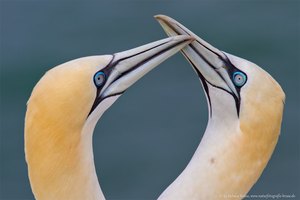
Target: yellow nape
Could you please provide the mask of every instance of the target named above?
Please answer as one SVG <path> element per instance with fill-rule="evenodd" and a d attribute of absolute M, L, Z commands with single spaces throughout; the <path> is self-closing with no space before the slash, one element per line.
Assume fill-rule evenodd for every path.
<path fill-rule="evenodd" d="M 226 199 L 230 198 L 241 199 L 246 195 L 259 178 L 271 157 L 277 143 L 280 133 L 285 97 L 285 95 L 279 84 L 267 73 L 257 66 L 248 70 L 249 77 L 249 83 L 245 85 L 241 92 L 241 112 L 235 128 L 232 129 L 227 127 L 223 129 L 222 137 L 214 138 L 214 144 L 213 151 L 207 153 L 208 169 L 208 177 L 215 177 L 215 183 L 210 187 L 214 187 L 213 191 L 215 191 L 214 196 L 206 196 L 210 199 Z"/>
<path fill-rule="evenodd" d="M 249 81 L 241 90 L 241 109 L 239 119 L 237 125 L 233 130 L 224 128 L 222 134 L 224 138 L 218 138 L 217 145 L 215 153 L 211 153 L 209 157 L 211 172 L 215 174 L 210 176 L 216 177 L 215 189 L 216 193 L 214 194 L 216 199 L 226 199 L 231 197 L 237 199 L 242 199 L 249 191 L 259 178 L 269 161 L 277 143 L 280 133 L 285 99 L 285 95 L 279 84 L 266 72 L 257 66 L 250 66 L 247 70 Z M 214 159 L 213 164 L 210 158 Z"/>
<path fill-rule="evenodd" d="M 36 85 L 27 104 L 27 109 L 25 121 L 25 148 L 26 158 L 31 186 L 36 199 L 62 200 L 69 199 L 96 199 L 95 192 L 89 190 L 97 190 L 99 186 L 95 172 L 91 144 L 82 139 L 82 130 L 96 95 L 96 89 L 91 78 L 101 65 L 104 66 L 109 62 L 109 56 L 93 56 L 74 60 L 58 66 L 47 72 Z M 83 153 L 88 153 L 91 155 L 83 155 Z M 102 194 L 97 194 L 99 198 Z M 94 177 L 90 178 L 91 173 Z M 91 139 L 91 135 L 87 140 Z"/>
<path fill-rule="evenodd" d="M 250 66 L 247 71 L 249 79 L 247 83 L 241 91 L 241 111 L 238 119 L 235 115 L 231 116 L 226 110 L 228 108 L 235 108 L 234 102 L 230 95 L 223 95 L 220 101 L 213 91 L 218 92 L 221 90 L 209 88 L 213 107 L 212 116 L 209 120 L 208 126 L 199 146 L 189 164 L 176 180 L 169 186 L 159 198 L 160 200 L 181 199 L 232 199 L 242 199 L 249 191 L 258 179 L 266 166 L 272 154 L 277 143 L 280 132 L 284 105 L 285 96 L 283 91 L 279 85 L 272 77 L 257 66 Z M 217 94 L 222 95 L 222 93 Z"/>
<path fill-rule="evenodd" d="M 232 150 L 236 150 L 235 158 L 238 158 L 239 163 L 236 163 L 236 173 L 243 173 L 244 175 L 240 184 L 235 186 L 241 189 L 239 194 L 246 194 L 259 178 L 271 157 L 276 145 L 280 134 L 285 98 L 285 94 L 280 86 L 270 75 L 260 68 L 258 67 L 251 69 L 254 76 L 255 76 L 251 82 L 250 86 L 245 85 L 244 92 L 241 94 L 243 99 L 242 102 L 243 103 L 240 115 L 240 130 L 241 134 L 236 141 L 235 146 Z"/>

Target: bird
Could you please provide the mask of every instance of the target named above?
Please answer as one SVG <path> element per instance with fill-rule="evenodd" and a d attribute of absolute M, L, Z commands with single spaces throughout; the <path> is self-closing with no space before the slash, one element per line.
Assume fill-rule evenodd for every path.
<path fill-rule="evenodd" d="M 25 119 L 24 137 L 25 145 L 25 156 L 28 168 L 28 173 L 31 186 L 34 195 L 37 200 L 101 200 L 106 199 L 98 181 L 94 163 L 92 141 L 93 132 L 96 124 L 102 115 L 128 88 L 152 69 L 190 43 L 194 39 L 189 36 L 174 36 L 154 42 L 129 50 L 109 55 L 101 55 L 78 58 L 52 68 L 40 79 L 34 88 L 28 101 Z"/>
<path fill-rule="evenodd" d="M 231 199 L 243 199 L 259 178 L 270 159 L 279 138 L 285 101 L 285 93 L 279 84 L 265 71 L 257 65 L 247 60 L 222 51 L 202 39 L 183 25 L 170 17 L 163 15 L 154 16 L 169 36 L 186 35 L 192 36 L 196 39 L 181 51 L 193 68 L 199 78 L 207 100 L 208 110 L 208 121 L 206 129 L 200 143 L 188 164 L 182 172 L 157 199 L 162 200 L 171 200 L 182 199 L 196 200 Z"/>

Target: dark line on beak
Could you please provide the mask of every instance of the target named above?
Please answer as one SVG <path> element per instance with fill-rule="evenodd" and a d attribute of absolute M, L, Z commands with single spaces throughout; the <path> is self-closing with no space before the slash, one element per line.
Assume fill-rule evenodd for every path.
<path fill-rule="evenodd" d="M 178 45 L 183 43 L 189 40 L 190 39 L 187 39 L 176 43 L 161 51 L 156 53 L 153 55 L 145 59 L 138 63 L 137 64 L 121 74 L 113 81 L 109 84 L 112 84 L 119 79 L 132 71 L 133 71 L 139 67 L 140 66 L 146 63 L 156 57 L 173 48 Z M 123 58 L 117 59 L 119 60 L 114 61 L 116 54 L 113 54 L 113 57 L 109 64 L 101 70 L 99 71 L 103 71 L 106 75 L 108 77 L 113 69 L 118 63 L 122 61 L 133 57 L 141 54 L 146 53 L 146 52 L 161 46 L 171 41 L 167 41 L 163 43 L 162 43 L 150 48 L 132 55 Z M 91 110 L 88 115 L 89 116 L 100 103 L 105 99 L 109 97 L 110 97 L 123 94 L 126 90 L 125 90 L 121 92 L 109 95 L 104 97 L 100 95 L 102 88 L 97 88 L 97 91 L 96 98 L 91 109 Z"/>
<path fill-rule="evenodd" d="M 98 71 L 103 71 L 107 77 L 108 77 L 113 69 L 113 67 L 117 65 L 117 64 L 123 60 L 133 57 L 146 52 L 163 45 L 167 43 L 168 42 L 164 42 L 164 43 L 159 44 L 153 47 L 137 53 L 123 58 L 121 58 L 115 61 L 116 54 L 112 54 L 112 57 L 111 61 L 107 64 L 108 65 L 101 70 Z M 106 97 L 100 96 L 100 93 L 102 89 L 102 86 L 101 88 L 97 88 L 96 97 L 93 104 L 91 109 L 87 117 L 91 114 L 100 103 L 105 99 L 109 97 L 115 96 L 124 93 L 122 92 L 116 94 L 112 94 Z M 112 84 L 114 82 L 113 80 Z M 105 85 L 104 83 L 103 86 Z"/>
<path fill-rule="evenodd" d="M 106 78 L 105 82 L 102 87 L 98 88 L 97 86 L 96 97 L 89 113 L 87 117 L 90 117 L 88 116 L 92 113 L 102 100 L 103 99 L 99 98 L 100 93 L 107 80 Z M 112 63 L 115 57 L 115 56 L 113 53 L 111 61 L 108 63 L 106 67 L 105 67 L 101 70 L 99 71 L 103 71 L 105 74 L 109 74 L 105 76 L 108 76 L 110 74 L 111 70 L 112 69 L 107 69 L 107 66 L 110 66 Z"/>
<path fill-rule="evenodd" d="M 201 81 L 207 97 L 208 99 L 210 119 L 212 116 L 212 108 L 211 99 L 209 94 L 209 90 L 207 85 L 206 80 L 204 77 L 194 64 L 182 50 L 182 52 L 183 54 L 192 66 L 196 72 Z"/>
<path fill-rule="evenodd" d="M 156 57 L 160 55 L 177 46 L 189 40 L 190 39 L 186 39 L 186 40 L 181 41 L 174 44 L 170 46 L 169 47 L 162 50 L 147 58 L 138 63 L 134 66 L 129 69 L 118 76 L 112 83 L 119 79 L 119 78 L 124 76 L 129 73 L 135 70 L 144 64 Z M 152 47 L 151 49 L 153 49 Z"/>
<path fill-rule="evenodd" d="M 203 60 L 210 66 L 214 69 L 218 69 L 214 67 L 201 53 L 197 51 L 195 46 L 193 44 L 189 44 L 189 45 Z M 207 47 L 200 42 L 196 39 L 195 41 L 206 49 L 218 56 L 222 61 L 223 59 L 224 58 L 217 53 Z M 183 35 L 175 29 L 168 21 L 163 20 L 169 27 L 170 28 L 179 35 Z M 185 30 L 177 23 L 175 23 L 176 26 L 188 35 L 191 36 L 193 36 Z"/>
<path fill-rule="evenodd" d="M 195 66 L 191 61 L 189 58 L 188 60 L 196 70 L 198 75 L 201 80 L 204 78 L 204 80 L 212 86 L 216 88 L 220 89 L 232 95 L 235 101 L 236 108 L 237 112 L 237 116 L 239 117 L 240 110 L 240 106 L 241 98 L 239 92 L 240 94 L 240 89 L 238 88 L 236 88 L 237 91 L 239 96 L 238 97 L 233 93 L 226 90 L 225 89 L 215 85 L 206 80 L 205 78 Z M 195 46 L 192 43 L 188 45 L 196 52 L 197 56 L 198 55 L 212 68 L 213 68 L 222 80 L 226 83 L 225 79 L 223 77 L 213 65 L 197 50 Z M 224 57 L 215 52 L 207 47 L 197 40 L 195 41 L 211 52 L 218 56 L 219 60 L 220 59 L 226 64 L 234 68 L 236 68 L 230 61 L 226 55 L 224 53 Z M 169 28 L 173 30 L 176 34 L 181 35 L 183 35 L 175 29 L 168 21 L 162 20 L 165 23 L 169 26 Z M 193 36 L 190 34 L 186 31 L 177 23 L 174 24 L 188 35 L 191 36 Z M 186 54 L 185 54 L 182 49 L 181 52 L 186 56 L 184 57 L 188 58 Z M 211 107 L 211 102 L 209 102 L 209 103 Z M 226 72 L 230 75 L 228 71 Z M 202 83 L 204 83 L 203 80 Z M 206 91 L 205 87 L 204 88 Z"/>
<path fill-rule="evenodd" d="M 188 45 L 196 52 L 196 54 L 204 60 L 204 62 L 205 62 L 212 68 L 213 68 L 223 81 L 226 83 L 226 81 L 225 80 L 217 70 L 217 68 L 212 64 L 197 50 L 195 46 L 192 43 Z M 224 63 L 224 59 L 217 53 L 213 51 L 201 43 L 197 40 L 196 39 L 197 44 L 198 42 L 199 44 L 213 53 L 218 56 L 218 58 L 222 60 Z M 174 28 L 171 24 L 166 21 L 164 21 L 169 27 L 170 28 L 179 35 L 183 35 L 175 29 Z M 190 34 L 181 27 L 176 23 L 175 25 L 183 31 L 188 35 L 191 36 L 191 34 Z"/>
<path fill-rule="evenodd" d="M 223 91 L 224 91 L 229 94 L 234 98 L 235 102 L 235 104 L 237 112 L 237 116 L 239 117 L 240 105 L 240 100 L 232 93 L 226 90 L 225 89 L 215 85 L 211 83 L 207 80 L 205 78 L 198 69 L 186 55 L 182 52 L 188 60 L 193 67 L 197 73 L 202 82 L 204 89 L 207 95 L 209 101 L 210 111 L 210 118 L 212 115 L 212 108 L 211 99 L 209 94 L 209 90 L 207 84 L 207 83 L 213 87 L 217 88 Z"/>
<path fill-rule="evenodd" d="M 106 67 L 112 67 L 116 65 L 120 62 L 129 58 L 131 58 L 144 53 L 151 50 L 163 45 L 169 42 L 169 41 L 162 43 L 150 48 L 145 50 L 129 56 L 122 58 L 120 58 L 120 59 L 113 62 L 108 66 Z"/>
<path fill-rule="evenodd" d="M 186 40 L 181 41 L 174 44 L 158 52 L 151 56 L 146 58 L 135 65 L 126 71 L 122 73 L 112 82 L 110 83 L 112 84 L 116 81 L 124 76 L 125 76 L 131 72 L 134 71 L 141 66 L 158 56 L 162 54 L 179 45 L 189 40 L 190 39 L 186 39 Z M 147 50 L 143 51 L 143 53 L 160 46 L 167 43 L 168 42 L 166 42 L 162 44 Z M 130 58 L 134 56 L 129 56 L 121 60 L 125 60 L 126 58 Z M 107 97 L 112 96 L 116 95 L 117 94 L 112 94 Z M 121 95 L 123 93 L 127 90 L 123 90 L 125 91 L 120 92 Z M 141 54 L 141 53 L 137 54 L 135 56 Z M 106 96 L 104 99 L 107 98 Z"/>
<path fill-rule="evenodd" d="M 218 53 L 209 48 L 200 42 L 200 41 L 197 40 L 195 41 L 206 49 L 215 54 L 222 60 L 224 60 L 224 57 L 223 56 L 225 55 L 221 55 Z M 191 36 L 186 30 L 184 30 L 183 26 L 182 28 L 180 24 L 176 23 L 175 25 L 187 34 Z"/>

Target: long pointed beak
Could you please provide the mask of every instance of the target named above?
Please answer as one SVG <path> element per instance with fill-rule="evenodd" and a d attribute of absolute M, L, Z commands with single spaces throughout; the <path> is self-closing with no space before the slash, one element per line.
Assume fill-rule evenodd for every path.
<path fill-rule="evenodd" d="M 108 66 L 104 69 L 107 76 L 107 80 L 99 95 L 101 96 L 101 99 L 111 96 L 117 95 L 122 93 L 133 84 L 151 70 L 157 66 L 162 62 L 177 52 L 190 43 L 195 39 L 190 36 L 182 35 L 168 38 L 147 44 L 133 49 L 114 54 L 112 59 Z"/>
<path fill-rule="evenodd" d="M 211 45 L 199 37 L 181 24 L 175 20 L 167 16 L 163 15 L 156 15 L 155 17 L 159 22 L 165 31 L 169 36 L 182 35 L 188 35 L 194 37 L 196 40 L 188 45 L 188 46 L 182 49 L 182 52 L 187 59 L 189 61 L 200 77 L 202 81 L 206 81 L 210 85 L 217 87 L 233 94 L 239 99 L 239 93 L 233 83 L 231 79 L 231 75 L 235 68 L 224 53 Z"/>

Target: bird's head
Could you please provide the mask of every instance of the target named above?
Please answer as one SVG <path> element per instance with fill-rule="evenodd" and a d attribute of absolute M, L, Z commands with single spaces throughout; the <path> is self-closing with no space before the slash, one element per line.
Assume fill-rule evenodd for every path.
<path fill-rule="evenodd" d="M 265 71 L 255 64 L 246 60 L 219 50 L 200 38 L 181 24 L 173 19 L 163 15 L 157 15 L 156 18 L 169 36 L 180 35 L 188 35 L 193 36 L 196 40 L 186 47 L 181 50 L 184 55 L 191 64 L 201 80 L 203 87 L 205 91 L 209 107 L 210 121 L 217 120 L 219 124 L 228 125 L 228 123 L 238 122 L 239 127 L 246 129 L 254 126 L 261 125 L 271 124 L 271 120 L 274 120 L 273 124 L 278 124 L 280 125 L 285 95 L 279 84 Z"/>
<path fill-rule="evenodd" d="M 28 102 L 27 116 L 26 120 L 26 124 L 33 124 L 29 120 L 45 120 L 44 128 L 53 125 L 52 127 L 82 127 L 88 121 L 97 122 L 103 112 L 134 83 L 152 69 L 192 41 L 191 36 L 177 36 L 158 41 L 129 50 L 111 55 L 93 56 L 76 59 L 60 65 L 52 69 L 45 74 L 35 87 Z M 63 123 L 69 126 L 58 126 Z"/>
<path fill-rule="evenodd" d="M 93 162 L 92 133 L 98 120 L 104 112 L 108 108 L 133 84 L 155 67 L 193 40 L 190 36 L 177 36 L 158 41 L 126 51 L 111 55 L 93 56 L 76 59 L 60 65 L 47 72 L 36 85 L 28 102 L 25 123 L 25 151 L 31 185 L 33 191 L 37 199 L 93 199 L 101 194 Z"/>

